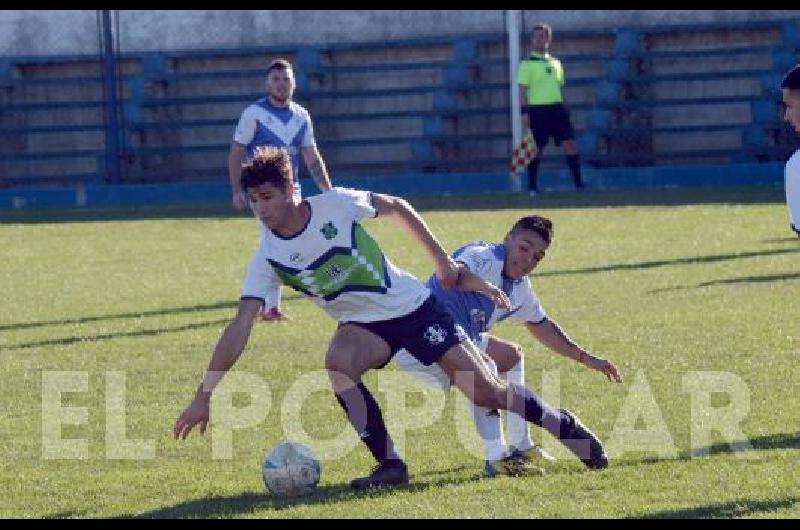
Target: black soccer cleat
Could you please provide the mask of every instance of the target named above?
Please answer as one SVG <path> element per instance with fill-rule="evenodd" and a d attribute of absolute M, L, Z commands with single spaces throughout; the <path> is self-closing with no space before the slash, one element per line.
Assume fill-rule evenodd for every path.
<path fill-rule="evenodd" d="M 391 486 L 407 485 L 409 482 L 409 477 L 406 464 L 400 460 L 387 460 L 375 467 L 369 476 L 355 479 L 350 483 L 351 488 L 358 490 L 364 490 L 370 488 L 377 488 Z"/>
<path fill-rule="evenodd" d="M 572 425 L 569 433 L 561 442 L 590 469 L 603 469 L 608 467 L 609 461 L 601 442 L 598 437 L 581 423 L 574 413 L 565 409 L 560 410 L 570 419 Z"/>

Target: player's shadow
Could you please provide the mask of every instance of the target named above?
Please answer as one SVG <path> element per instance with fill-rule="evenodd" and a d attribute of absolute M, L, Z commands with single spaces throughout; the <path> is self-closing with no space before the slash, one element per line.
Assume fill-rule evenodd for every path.
<path fill-rule="evenodd" d="M 70 510 L 71 511 L 58 512 L 46 515 L 41 518 L 46 519 L 58 519 L 81 518 L 86 518 L 87 510 L 76 511 Z"/>
<path fill-rule="evenodd" d="M 705 456 L 739 453 L 746 454 L 752 451 L 765 451 L 789 449 L 800 449 L 800 432 L 793 433 L 779 433 L 764 435 L 744 440 L 736 440 L 730 443 L 719 443 L 708 446 L 681 451 L 678 456 L 673 458 L 659 457 L 653 457 L 622 459 L 612 461 L 610 468 L 623 467 L 631 467 L 664 463 L 689 462 Z"/>
<path fill-rule="evenodd" d="M 796 253 L 800 252 L 799 248 L 776 249 L 701 256 L 682 257 L 668 260 L 659 260 L 629 263 L 615 264 L 574 269 L 537 272 L 536 277 L 551 276 L 575 275 L 628 270 L 634 270 L 655 268 L 676 265 L 688 265 L 714 263 L 753 257 Z"/>
<path fill-rule="evenodd" d="M 684 519 L 709 518 L 727 518 L 744 517 L 758 514 L 762 514 L 790 508 L 797 504 L 799 499 L 795 497 L 788 497 L 780 500 L 763 500 L 743 499 L 735 501 L 679 509 L 645 513 L 631 518 Z"/>
<path fill-rule="evenodd" d="M 0 331 L 27 329 L 39 327 L 80 324 L 110 320 L 123 319 L 136 319 L 153 316 L 161 316 L 205 311 L 230 308 L 235 308 L 238 303 L 231 301 L 222 301 L 214 303 L 155 310 L 141 311 L 67 319 L 17 323 L 0 325 Z"/>
<path fill-rule="evenodd" d="M 732 442 L 732 444 L 722 443 L 716 444 L 699 449 L 694 450 L 711 454 L 732 453 L 739 448 L 746 446 L 747 441 L 755 451 L 762 451 L 786 449 L 800 449 L 800 431 L 793 433 L 782 433 L 765 435 L 746 440 Z"/>
<path fill-rule="evenodd" d="M 9 351 L 37 347 L 60 345 L 68 345 L 81 342 L 90 342 L 127 337 L 137 337 L 154 336 L 197 329 L 210 326 L 226 324 L 232 320 L 229 318 L 210 321 L 201 322 L 172 327 L 166 327 L 150 329 L 144 329 L 135 331 L 66 337 L 37 341 L 23 343 L 0 347 L 0 351 Z"/>
<path fill-rule="evenodd" d="M 800 238 L 796 237 L 774 238 L 770 239 L 762 240 L 762 242 L 767 243 L 775 243 L 796 242 L 800 242 Z"/>
<path fill-rule="evenodd" d="M 213 303 L 162 309 L 131 312 L 65 319 L 5 324 L 0 325 L 0 331 L 27 329 L 50 326 L 71 325 L 120 319 L 137 319 L 146 317 L 193 313 L 223 309 L 232 309 L 237 307 L 238 301 L 221 301 Z M 285 301 L 302 299 L 303 295 L 297 293 L 287 294 L 282 297 Z"/>
<path fill-rule="evenodd" d="M 232 516 L 250 513 L 256 510 L 274 510 L 279 511 L 298 506 L 306 506 L 320 504 L 330 505 L 345 502 L 351 502 L 356 499 L 377 498 L 398 493 L 399 491 L 416 492 L 482 480 L 481 474 L 477 473 L 468 477 L 455 477 L 433 480 L 421 480 L 412 476 L 412 482 L 407 486 L 372 489 L 364 491 L 355 491 L 347 485 L 333 485 L 317 487 L 312 494 L 300 497 L 287 499 L 279 499 L 267 493 L 246 493 L 241 495 L 224 497 L 213 497 L 184 502 L 173 506 L 134 515 L 130 514 L 119 516 L 123 518 L 178 518 Z M 445 471 L 444 473 L 454 472 L 461 468 Z"/>
<path fill-rule="evenodd" d="M 229 202 L 215 202 L 213 203 L 188 203 L 168 205 L 153 204 L 153 205 L 88 208 L 45 208 L 10 210 L 0 211 L 0 224 L 37 224 L 63 222 L 131 221 L 138 220 L 171 219 L 195 219 L 254 218 L 249 208 L 239 212 L 234 210 Z"/>
<path fill-rule="evenodd" d="M 800 279 L 800 273 L 793 273 L 789 274 L 781 274 L 758 276 L 751 276 L 714 280 L 693 285 L 687 286 L 678 286 L 663 288 L 647 291 L 647 294 L 654 294 L 662 292 L 708 287 L 720 285 L 731 285 L 747 283 L 765 283 L 779 281 L 795 280 Z"/>

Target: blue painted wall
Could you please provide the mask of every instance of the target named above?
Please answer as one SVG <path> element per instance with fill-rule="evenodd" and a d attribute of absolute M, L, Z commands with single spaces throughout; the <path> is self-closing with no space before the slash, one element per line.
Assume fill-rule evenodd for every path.
<path fill-rule="evenodd" d="M 227 181 L 217 183 L 138 185 L 91 185 L 75 188 L 19 189 L 0 191 L 0 208 L 38 208 L 103 207 L 202 202 L 229 202 L 230 190 Z M 622 168 L 597 170 L 587 167 L 583 173 L 590 189 L 616 189 L 679 187 L 729 185 L 783 184 L 783 163 L 774 163 L 732 164 L 716 166 L 678 167 Z M 359 188 L 396 195 L 439 194 L 448 193 L 514 192 L 514 182 L 508 174 L 426 174 L 418 173 L 395 176 L 336 180 L 334 185 Z M 539 178 L 540 187 L 545 190 L 567 190 L 572 188 L 572 180 L 567 169 L 558 171 L 543 171 Z M 307 196 L 318 192 L 312 181 L 302 181 L 304 192 Z"/>

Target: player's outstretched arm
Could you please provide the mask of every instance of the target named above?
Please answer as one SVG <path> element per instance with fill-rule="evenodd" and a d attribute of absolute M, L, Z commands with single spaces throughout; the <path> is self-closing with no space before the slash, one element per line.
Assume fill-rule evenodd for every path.
<path fill-rule="evenodd" d="M 373 193 L 373 205 L 379 216 L 390 218 L 396 221 L 400 226 L 420 243 L 432 259 L 434 263 L 435 273 L 442 286 L 446 288 L 452 288 L 457 284 L 459 275 L 459 267 L 453 259 L 447 253 L 428 227 L 424 220 L 408 202 L 399 197 Z"/>
<path fill-rule="evenodd" d="M 205 432 L 210 416 L 210 400 L 212 392 L 227 371 L 231 369 L 241 354 L 248 340 L 255 319 L 263 303 L 259 300 L 253 299 L 244 299 L 240 301 L 235 319 L 226 327 L 215 348 L 206 373 L 192 401 L 181 414 L 174 424 L 174 434 L 175 438 L 185 439 L 194 427 L 199 424 L 201 435 Z"/>
<path fill-rule="evenodd" d="M 556 322 L 546 319 L 542 322 L 537 324 L 529 323 L 525 325 L 531 333 L 548 348 L 602 373 L 612 382 L 622 383 L 622 376 L 616 367 L 608 360 L 595 356 L 579 346 L 569 338 Z"/>

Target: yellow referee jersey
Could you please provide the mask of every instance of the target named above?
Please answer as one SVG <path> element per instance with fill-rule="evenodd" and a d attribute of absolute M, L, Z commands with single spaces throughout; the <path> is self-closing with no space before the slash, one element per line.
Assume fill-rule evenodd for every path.
<path fill-rule="evenodd" d="M 532 53 L 521 62 L 518 70 L 517 79 L 518 84 L 527 87 L 527 105 L 549 105 L 563 102 L 561 88 L 564 84 L 564 72 L 560 61 L 547 53 L 543 55 Z"/>

